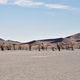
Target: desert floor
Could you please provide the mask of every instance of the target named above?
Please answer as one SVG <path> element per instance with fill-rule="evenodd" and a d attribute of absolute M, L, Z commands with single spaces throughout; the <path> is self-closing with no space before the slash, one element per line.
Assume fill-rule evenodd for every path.
<path fill-rule="evenodd" d="M 36 51 L 27 51 L 23 50 L 25 51 L 0 51 L 0 80 L 80 80 L 80 50 L 68 51 L 65 50 L 60 52 L 58 51 L 40 51 L 42 52 Z"/>

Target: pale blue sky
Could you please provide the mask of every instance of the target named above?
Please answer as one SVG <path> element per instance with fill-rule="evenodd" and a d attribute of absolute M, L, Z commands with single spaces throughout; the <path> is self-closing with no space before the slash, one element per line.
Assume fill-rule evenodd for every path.
<path fill-rule="evenodd" d="M 72 34 L 79 33 L 80 31 L 80 0 L 0 0 L 0 37 L 4 39 L 8 39 L 22 41 L 22 42 L 34 40 L 40 39 L 51 38 L 64 37 Z"/>

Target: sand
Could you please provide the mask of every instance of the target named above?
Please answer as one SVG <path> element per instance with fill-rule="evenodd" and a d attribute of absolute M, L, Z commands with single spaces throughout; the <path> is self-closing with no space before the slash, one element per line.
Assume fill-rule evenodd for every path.
<path fill-rule="evenodd" d="M 42 52 L 34 51 L 27 51 L 23 50 L 25 51 L 0 51 L 0 80 L 80 80 L 80 50 L 70 51 L 65 51 L 65 50 L 60 52 L 58 51 L 40 51 Z"/>

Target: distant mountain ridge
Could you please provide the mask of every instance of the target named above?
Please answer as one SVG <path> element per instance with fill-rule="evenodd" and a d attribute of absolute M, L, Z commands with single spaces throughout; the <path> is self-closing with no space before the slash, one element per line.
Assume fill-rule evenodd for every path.
<path fill-rule="evenodd" d="M 76 43 L 74 42 L 80 43 L 80 33 L 75 34 L 70 36 L 64 37 L 66 38 L 62 38 L 50 39 L 45 39 L 39 40 L 35 40 L 28 42 L 23 43 L 16 41 L 9 40 L 5 40 L 1 38 L 0 39 L 0 44 L 4 43 L 11 44 L 34 44 L 47 43 L 55 43 L 68 42 L 72 42 Z"/>
<path fill-rule="evenodd" d="M 21 42 L 10 40 L 5 40 L 1 38 L 0 39 L 0 44 L 20 44 Z"/>
<path fill-rule="evenodd" d="M 72 35 L 65 38 L 64 37 L 64 42 L 66 40 L 67 41 L 76 42 L 80 43 L 80 33 L 79 33 Z"/>
<path fill-rule="evenodd" d="M 80 33 L 79 33 L 72 35 L 65 38 L 73 38 L 78 40 L 79 39 L 80 41 Z"/>
<path fill-rule="evenodd" d="M 52 43 L 62 42 L 64 39 L 65 38 L 55 38 L 57 39 L 52 39 L 40 40 L 43 41 L 48 41 Z"/>
<path fill-rule="evenodd" d="M 52 43 L 56 43 L 60 42 L 58 43 L 63 42 L 66 40 L 67 41 L 72 41 L 73 39 L 73 42 L 80 42 L 80 33 L 78 33 L 70 36 L 68 36 L 64 38 L 60 38 L 52 39 L 48 39 L 36 40 L 29 42 L 27 43 L 29 44 L 37 42 L 48 42 Z"/>

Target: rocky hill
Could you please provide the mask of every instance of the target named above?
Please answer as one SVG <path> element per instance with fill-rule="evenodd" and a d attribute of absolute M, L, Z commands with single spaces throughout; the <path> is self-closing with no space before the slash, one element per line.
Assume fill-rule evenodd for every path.
<path fill-rule="evenodd" d="M 65 38 L 64 39 L 63 41 L 66 42 L 71 42 L 76 43 L 80 43 L 80 33 L 79 33 L 72 35 Z"/>
<path fill-rule="evenodd" d="M 64 37 L 66 38 L 61 38 L 51 39 L 47 39 L 39 40 L 35 40 L 30 42 L 24 43 L 27 44 L 33 44 L 46 43 L 62 43 L 62 42 L 66 43 L 67 41 L 67 43 L 71 42 L 76 43 L 80 43 L 80 33 L 75 34 L 70 36 Z"/>
<path fill-rule="evenodd" d="M 34 45 L 39 44 L 43 44 L 41 43 L 45 44 L 49 44 L 60 43 L 72 43 L 70 42 L 74 43 L 78 43 L 75 45 L 80 44 L 80 33 L 75 34 L 70 36 L 68 36 L 64 38 L 62 38 L 50 39 L 36 40 L 35 40 L 28 42 L 23 43 L 16 41 L 9 40 L 5 40 L 1 38 L 0 39 L 0 44 L 7 44 L 5 45 L 14 44 L 22 44 L 20 45 L 30 44 Z"/>
<path fill-rule="evenodd" d="M 5 45 L 12 44 L 20 44 L 20 42 L 16 41 L 9 40 L 5 40 L 1 38 L 0 39 L 0 44 L 7 44 Z"/>

